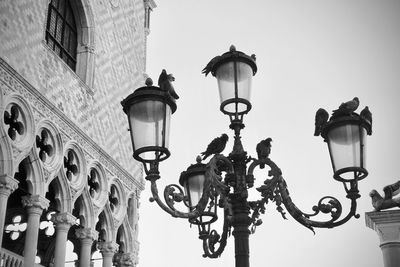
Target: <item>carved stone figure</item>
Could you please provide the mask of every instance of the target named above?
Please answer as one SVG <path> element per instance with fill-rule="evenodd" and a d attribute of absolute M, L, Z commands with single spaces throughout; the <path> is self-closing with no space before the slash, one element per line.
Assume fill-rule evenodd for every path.
<path fill-rule="evenodd" d="M 399 207 L 400 209 L 400 197 L 394 198 L 393 197 L 400 193 L 400 180 L 395 183 L 384 187 L 383 189 L 384 193 L 384 194 L 383 198 L 376 190 L 372 190 L 370 193 L 370 197 L 372 198 L 372 205 L 376 211 L 378 211 L 395 207 Z"/>

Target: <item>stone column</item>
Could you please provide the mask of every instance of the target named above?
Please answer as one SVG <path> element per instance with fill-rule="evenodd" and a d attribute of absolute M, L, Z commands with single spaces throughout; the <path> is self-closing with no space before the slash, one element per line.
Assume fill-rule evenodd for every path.
<path fill-rule="evenodd" d="M 71 213 L 65 212 L 63 213 L 53 214 L 51 220 L 55 224 L 56 234 L 56 241 L 54 255 L 54 266 L 60 267 L 64 267 L 65 263 L 66 249 L 66 245 L 68 238 L 68 232 L 71 226 L 75 223 L 76 219 Z"/>
<path fill-rule="evenodd" d="M 133 267 L 135 266 L 134 262 L 134 258 L 132 254 L 128 253 L 119 252 L 114 255 L 113 262 L 116 267 Z"/>
<path fill-rule="evenodd" d="M 26 234 L 24 248 L 24 267 L 30 267 L 34 266 L 37 249 L 37 245 L 39 230 L 40 218 L 43 210 L 47 209 L 49 205 L 49 201 L 45 198 L 38 195 L 32 196 L 22 196 L 22 205 L 26 208 L 28 216 Z"/>
<path fill-rule="evenodd" d="M 105 267 L 112 267 L 112 262 L 114 254 L 118 251 L 119 245 L 112 241 L 107 241 L 109 242 L 102 242 L 98 243 L 98 248 L 102 254 L 103 260 L 102 266 Z"/>
<path fill-rule="evenodd" d="M 90 261 L 91 263 L 91 251 L 92 245 L 94 240 L 97 240 L 98 236 L 98 235 L 97 231 L 93 230 L 90 228 L 81 228 L 76 230 L 75 234 L 78 239 L 80 239 L 81 244 L 81 248 L 79 256 L 79 267 L 89 267 L 91 266 Z"/>
<path fill-rule="evenodd" d="M 3 234 L 4 230 L 5 219 L 7 207 L 8 197 L 9 199 L 10 194 L 18 188 L 18 184 L 19 182 L 15 179 L 11 177 L 6 175 L 2 175 L 1 177 L 0 175 L 0 247 L 2 247 Z"/>
<path fill-rule="evenodd" d="M 380 241 L 380 245 L 383 255 L 383 261 L 385 267 L 400 267 L 400 210 L 389 210 L 387 211 L 370 212 L 366 213 L 366 225 L 370 228 L 376 231 L 379 237 Z"/>

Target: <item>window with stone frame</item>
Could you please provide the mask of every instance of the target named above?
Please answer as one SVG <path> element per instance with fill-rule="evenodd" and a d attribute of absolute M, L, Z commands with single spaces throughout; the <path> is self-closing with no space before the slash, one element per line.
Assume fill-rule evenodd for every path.
<path fill-rule="evenodd" d="M 45 40 L 48 45 L 70 68 L 75 71 L 76 70 L 77 56 L 77 29 L 75 19 L 71 5 L 70 0 L 51 0 L 49 3 L 47 21 Z"/>

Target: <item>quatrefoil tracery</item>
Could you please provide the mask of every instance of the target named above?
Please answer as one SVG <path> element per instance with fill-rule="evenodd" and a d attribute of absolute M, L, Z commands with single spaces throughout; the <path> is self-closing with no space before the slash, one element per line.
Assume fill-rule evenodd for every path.
<path fill-rule="evenodd" d="M 119 198 L 117 190 L 115 186 L 113 184 L 110 189 L 109 196 L 109 201 L 111 210 L 114 214 L 118 209 L 120 204 L 119 203 Z"/>
<path fill-rule="evenodd" d="M 95 169 L 91 169 L 89 174 L 88 177 L 88 185 L 89 191 L 91 198 L 95 198 L 99 193 L 100 190 L 99 175 Z"/>
<path fill-rule="evenodd" d="M 70 182 L 74 180 L 72 179 L 77 176 L 79 171 L 78 166 L 77 157 L 72 150 L 70 150 L 64 158 L 64 167 L 65 173 L 67 178 Z"/>
<path fill-rule="evenodd" d="M 52 157 L 54 153 L 54 150 L 51 138 L 49 133 L 48 130 L 43 129 L 40 134 L 40 137 L 38 134 L 36 137 L 36 146 L 38 150 L 39 156 L 42 162 L 46 162 L 47 157 Z"/>
<path fill-rule="evenodd" d="M 10 109 L 10 112 L 6 110 L 4 113 L 4 123 L 9 126 L 8 131 L 7 129 L 8 135 L 14 142 L 17 138 L 17 132 L 19 136 L 20 135 L 23 135 L 25 131 L 24 123 L 21 121 L 20 110 L 17 105 L 12 105 Z"/>

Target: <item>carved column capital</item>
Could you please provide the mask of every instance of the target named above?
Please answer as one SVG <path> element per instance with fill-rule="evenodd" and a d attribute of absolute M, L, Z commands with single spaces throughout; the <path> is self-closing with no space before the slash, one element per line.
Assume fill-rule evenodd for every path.
<path fill-rule="evenodd" d="M 119 246 L 116 242 L 112 241 L 109 241 L 105 242 L 100 242 L 97 244 L 97 248 L 103 253 L 116 253 L 118 250 Z"/>
<path fill-rule="evenodd" d="M 383 261 L 385 267 L 398 267 L 400 262 L 400 211 L 398 208 L 397 210 L 379 211 L 366 213 L 365 217 L 367 226 L 372 229 L 376 231 L 379 237 L 380 241 L 380 247 L 382 251 L 383 255 Z"/>
<path fill-rule="evenodd" d="M 93 241 L 98 239 L 98 233 L 97 231 L 90 228 L 79 228 L 75 230 L 75 236 L 79 239 L 85 240 L 85 239 Z"/>
<path fill-rule="evenodd" d="M 8 197 L 11 193 L 17 189 L 18 187 L 19 182 L 15 179 L 7 175 L 1 175 L 0 178 L 0 194 L 4 195 Z"/>
<path fill-rule="evenodd" d="M 119 267 L 134 267 L 136 264 L 135 258 L 133 254 L 127 253 L 116 253 L 115 255 L 114 253 L 113 264 Z"/>
<path fill-rule="evenodd" d="M 381 245 L 384 245 L 385 243 L 400 242 L 400 209 L 396 210 L 380 211 L 374 212 L 370 212 L 366 213 L 366 225 L 377 232 L 380 239 Z"/>
<path fill-rule="evenodd" d="M 28 213 L 34 213 L 41 214 L 43 210 L 48 208 L 49 206 L 49 200 L 39 195 L 31 195 L 33 196 L 25 195 L 27 196 L 22 196 L 22 205 L 27 209 Z"/>
<path fill-rule="evenodd" d="M 51 220 L 56 226 L 56 228 L 64 228 L 69 229 L 76 221 L 76 217 L 71 214 L 72 213 L 66 212 L 62 212 L 64 213 L 60 213 L 52 214 L 51 219 Z"/>

